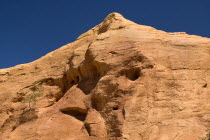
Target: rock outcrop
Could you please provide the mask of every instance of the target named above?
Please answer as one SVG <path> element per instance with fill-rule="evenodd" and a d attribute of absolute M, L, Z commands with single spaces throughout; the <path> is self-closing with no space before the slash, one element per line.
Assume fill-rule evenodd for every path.
<path fill-rule="evenodd" d="M 210 126 L 210 39 L 184 33 L 167 33 L 148 26 L 139 25 L 126 19 L 121 15 L 117 13 L 112 13 L 106 17 L 104 21 L 79 37 L 75 42 L 66 45 L 33 62 L 16 66 L 11 68 L 0 70 L 0 140 L 7 140 L 109 140 L 196 140 L 205 135 Z"/>

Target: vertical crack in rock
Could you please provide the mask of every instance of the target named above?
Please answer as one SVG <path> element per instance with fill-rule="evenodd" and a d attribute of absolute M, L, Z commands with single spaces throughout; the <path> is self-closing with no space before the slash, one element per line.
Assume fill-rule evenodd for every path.
<path fill-rule="evenodd" d="M 134 88 L 135 84 L 136 83 L 132 81 L 140 80 L 142 79 L 140 79 L 143 75 L 141 71 L 145 69 L 150 69 L 154 67 L 154 63 L 153 63 L 144 56 L 141 54 L 137 54 L 140 56 L 136 56 L 134 60 L 133 56 L 130 60 L 125 60 L 127 61 L 126 63 L 132 64 L 133 61 L 137 61 L 140 63 L 138 67 L 134 67 L 127 64 L 126 65 L 125 63 L 126 67 L 118 72 L 118 71 L 113 71 L 115 72 L 111 75 L 107 75 L 102 79 L 101 79 L 97 85 L 96 89 L 92 93 L 91 95 L 92 107 L 98 111 L 102 116 L 106 122 L 106 126 L 109 139 L 112 140 L 118 139 L 122 139 L 123 133 L 122 129 L 123 127 L 124 122 L 126 113 L 124 107 L 125 102 L 132 96 L 132 89 Z M 130 87 L 123 89 L 121 88 L 128 83 L 131 82 Z M 117 81 L 119 82 L 115 82 L 114 78 L 122 79 L 122 81 L 118 80 Z M 119 74 L 120 78 L 115 76 Z M 89 129 L 88 125 L 87 128 Z"/>

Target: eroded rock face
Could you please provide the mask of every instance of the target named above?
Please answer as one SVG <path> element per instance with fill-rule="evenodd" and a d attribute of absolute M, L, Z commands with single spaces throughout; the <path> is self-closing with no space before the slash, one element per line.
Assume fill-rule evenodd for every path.
<path fill-rule="evenodd" d="M 74 42 L 64 46 L 31 63 L 0 70 L 0 139 L 5 140 L 19 140 L 26 139 L 35 140 L 39 139 L 46 140 L 122 140 L 196 140 L 205 135 L 207 130 L 210 126 L 210 39 L 183 33 L 167 33 L 147 26 L 139 25 L 128 20 L 118 13 L 111 13 L 103 22 L 82 35 Z M 27 100 L 30 95 L 38 95 L 42 95 L 34 98 L 37 100 Z"/>

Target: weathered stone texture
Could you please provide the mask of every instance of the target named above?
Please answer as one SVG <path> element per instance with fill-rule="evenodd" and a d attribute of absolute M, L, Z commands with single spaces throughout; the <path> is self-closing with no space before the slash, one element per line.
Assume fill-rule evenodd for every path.
<path fill-rule="evenodd" d="M 196 140 L 205 135 L 210 126 L 210 39 L 184 33 L 167 33 L 148 26 L 140 25 L 126 19 L 121 15 L 117 13 L 113 13 L 107 16 L 104 21 L 79 37 L 75 42 L 68 44 L 31 63 L 19 65 L 11 68 L 0 70 L 0 139 L 5 140 L 22 140 L 26 139 L 33 140 L 115 140 Z M 42 95 L 35 101 L 30 103 L 31 110 L 26 98 L 30 94 L 37 94 L 38 92 Z"/>

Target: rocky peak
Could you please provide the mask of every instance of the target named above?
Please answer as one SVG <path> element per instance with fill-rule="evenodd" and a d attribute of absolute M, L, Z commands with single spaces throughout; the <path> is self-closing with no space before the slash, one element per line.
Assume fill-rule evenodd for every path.
<path fill-rule="evenodd" d="M 99 34 L 102 33 L 103 33 L 110 29 L 115 29 L 119 28 L 119 29 L 124 27 L 126 25 L 122 23 L 126 21 L 126 20 L 121 14 L 117 13 L 112 13 L 110 14 L 109 14 L 99 26 Z"/>
<path fill-rule="evenodd" d="M 0 70 L 0 139 L 6 140 L 35 139 L 91 140 L 164 140 L 176 139 L 177 140 L 196 140 L 205 135 L 210 127 L 209 93 L 210 77 L 210 39 L 184 33 L 167 33 L 148 26 L 140 25 L 126 19 L 121 15 L 117 13 L 111 13 L 105 18 L 103 22 L 81 35 L 77 40 L 62 47 L 33 62 L 6 69 Z"/>
<path fill-rule="evenodd" d="M 120 13 L 114 12 L 112 13 L 111 13 L 105 18 L 103 22 L 115 20 L 122 20 L 120 21 L 126 20 Z"/>

